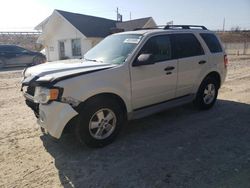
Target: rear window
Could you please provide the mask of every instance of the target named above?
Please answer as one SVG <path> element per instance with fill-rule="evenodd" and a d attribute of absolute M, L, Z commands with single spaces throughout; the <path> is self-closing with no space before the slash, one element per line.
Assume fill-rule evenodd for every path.
<path fill-rule="evenodd" d="M 203 55 L 204 53 L 204 51 L 200 43 L 196 37 L 192 34 L 191 33 L 189 34 L 173 34 L 174 40 L 174 52 L 173 52 L 175 57 L 178 58 L 182 58 L 196 56 Z"/>
<path fill-rule="evenodd" d="M 5 52 L 15 52 L 15 46 L 0 46 L 0 51 Z"/>
<path fill-rule="evenodd" d="M 211 53 L 215 53 L 222 52 L 222 48 L 217 38 L 214 34 L 207 33 L 203 33 L 199 35 L 203 38 L 203 39 L 208 47 Z"/>
<path fill-rule="evenodd" d="M 8 52 L 19 53 L 27 51 L 27 50 L 17 46 L 13 46 L 5 45 L 7 46 L 4 45 L 2 46 L 0 46 L 0 51 L 3 52 Z"/>
<path fill-rule="evenodd" d="M 3 52 L 11 51 L 10 47 L 8 46 L 0 46 L 0 51 Z"/>

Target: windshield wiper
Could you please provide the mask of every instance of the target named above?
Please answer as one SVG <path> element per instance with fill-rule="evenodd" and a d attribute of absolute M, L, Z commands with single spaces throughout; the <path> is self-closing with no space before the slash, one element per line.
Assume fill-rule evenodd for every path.
<path fill-rule="evenodd" d="M 92 59 L 83 58 L 84 60 L 89 61 L 95 62 L 99 62 L 103 63 L 103 61 Z"/>

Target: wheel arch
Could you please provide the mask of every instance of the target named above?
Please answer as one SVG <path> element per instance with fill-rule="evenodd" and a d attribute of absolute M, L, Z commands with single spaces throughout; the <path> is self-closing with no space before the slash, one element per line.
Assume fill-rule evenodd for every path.
<path fill-rule="evenodd" d="M 126 104 L 124 100 L 118 95 L 114 93 L 104 92 L 105 93 L 100 93 L 92 96 L 88 98 L 79 105 L 79 107 L 89 102 L 92 102 L 93 100 L 102 99 L 102 100 L 107 99 L 112 99 L 116 101 L 122 108 L 127 115 L 128 110 L 127 112 L 127 109 Z"/>
<path fill-rule="evenodd" d="M 202 81 L 201 83 L 206 79 L 209 77 L 213 78 L 217 81 L 218 85 L 218 88 L 220 88 L 221 84 L 221 78 L 220 74 L 216 71 L 211 71 L 213 72 L 208 73 Z"/>
<path fill-rule="evenodd" d="M 88 103 L 95 102 L 93 101 L 99 100 L 112 99 L 114 100 L 121 106 L 125 116 L 126 120 L 127 120 L 128 117 L 127 116 L 128 112 L 127 107 L 125 101 L 118 95 L 113 93 L 103 92 L 105 93 L 100 93 L 89 97 L 84 101 L 79 104 L 78 107 L 75 108 L 75 110 L 79 113 L 81 108 L 82 108 Z M 75 123 L 77 122 L 78 115 L 74 117 L 65 125 L 63 132 L 66 132 L 73 128 Z"/>

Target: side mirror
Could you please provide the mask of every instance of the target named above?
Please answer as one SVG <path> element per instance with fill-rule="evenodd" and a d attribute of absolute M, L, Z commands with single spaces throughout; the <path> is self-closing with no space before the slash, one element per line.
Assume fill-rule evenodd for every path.
<path fill-rule="evenodd" d="M 133 64 L 133 66 L 138 66 L 147 65 L 154 64 L 154 62 L 152 60 L 152 54 L 143 54 L 139 55 L 139 56 Z"/>

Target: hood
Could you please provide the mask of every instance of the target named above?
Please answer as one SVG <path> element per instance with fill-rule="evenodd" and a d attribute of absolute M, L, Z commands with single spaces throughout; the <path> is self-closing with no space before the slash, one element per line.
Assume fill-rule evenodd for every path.
<path fill-rule="evenodd" d="M 30 84 L 26 82 L 30 82 L 30 81 L 38 83 L 39 82 L 54 82 L 54 83 L 64 79 L 81 75 L 111 68 L 117 66 L 117 65 L 112 64 L 108 64 L 100 62 L 86 61 L 80 59 L 77 59 L 73 60 L 65 60 L 50 62 L 27 68 L 23 73 L 25 80 L 24 78 L 23 84 Z"/>
<path fill-rule="evenodd" d="M 84 71 L 84 69 L 89 68 L 94 68 L 108 66 L 114 66 L 112 65 L 99 62 L 85 61 L 81 59 L 73 59 L 69 60 L 63 60 L 51 62 L 49 62 L 34 66 L 27 68 L 24 73 L 24 77 L 36 76 L 40 75 L 39 76 L 56 73 L 63 72 L 65 72 L 66 75 L 68 71 L 77 70 L 77 72 L 80 71 Z"/>

